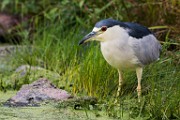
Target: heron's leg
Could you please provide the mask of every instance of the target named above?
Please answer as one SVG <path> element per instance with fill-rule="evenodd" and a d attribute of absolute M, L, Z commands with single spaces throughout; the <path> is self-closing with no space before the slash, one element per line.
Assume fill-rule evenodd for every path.
<path fill-rule="evenodd" d="M 141 82 L 143 69 L 142 67 L 138 67 L 137 69 L 136 67 L 136 73 L 138 81 L 137 91 L 138 95 L 138 102 L 140 102 L 141 90 Z"/>
<path fill-rule="evenodd" d="M 115 103 L 117 103 L 119 97 L 122 90 L 123 79 L 122 75 L 122 71 L 118 70 L 119 76 L 119 83 L 117 93 L 116 95 L 117 99 L 116 98 Z"/>
<path fill-rule="evenodd" d="M 120 95 L 120 93 L 122 89 L 123 79 L 122 75 L 122 71 L 118 70 L 119 76 L 119 83 L 117 93 L 117 97 L 121 96 Z"/>

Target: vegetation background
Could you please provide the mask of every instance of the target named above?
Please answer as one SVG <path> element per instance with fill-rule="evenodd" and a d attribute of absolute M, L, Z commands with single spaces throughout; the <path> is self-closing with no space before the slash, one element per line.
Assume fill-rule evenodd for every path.
<path fill-rule="evenodd" d="M 1 81 L 0 90 L 5 91 L 13 89 L 17 90 L 24 84 L 30 83 L 42 75 L 36 75 L 28 73 L 25 77 L 9 79 L 9 77 L 18 66 L 26 64 L 33 66 L 39 66 L 56 73 L 61 77 L 51 79 L 56 86 L 61 87 L 62 82 L 66 83 L 64 87 L 75 95 L 88 95 L 97 97 L 99 100 L 99 109 L 105 110 L 110 117 L 120 118 L 126 113 L 129 119 L 137 119 L 140 117 L 144 119 L 180 119 L 180 35 L 180 0 L 99 0 L 95 1 L 89 0 L 1 0 L 0 4 L 0 8 L 3 14 L 11 15 L 18 20 L 18 24 L 7 31 L 7 32 L 3 37 L 4 40 L 0 44 L 15 44 L 29 46 L 24 48 L 22 51 L 18 51 L 11 59 L 8 64 L 10 68 L 5 70 L 1 67 L 0 73 Z M 136 22 L 148 27 L 152 30 L 162 45 L 163 47 L 161 59 L 155 63 L 145 67 L 142 83 L 143 89 L 143 96 L 141 104 L 137 102 L 136 88 L 137 82 L 135 73 L 131 71 L 127 71 L 124 73 L 125 83 L 120 100 L 120 107 L 113 105 L 118 82 L 118 74 L 116 70 L 107 64 L 103 58 L 99 49 L 99 44 L 94 42 L 83 46 L 78 46 L 78 41 L 93 28 L 94 24 L 98 21 L 106 18 L 111 18 L 123 21 Z"/>

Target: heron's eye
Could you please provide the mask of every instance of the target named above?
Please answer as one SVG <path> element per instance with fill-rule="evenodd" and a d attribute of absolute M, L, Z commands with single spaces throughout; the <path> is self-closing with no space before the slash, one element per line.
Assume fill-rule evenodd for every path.
<path fill-rule="evenodd" d="M 101 31 L 106 31 L 107 30 L 107 26 L 102 26 L 101 29 Z"/>

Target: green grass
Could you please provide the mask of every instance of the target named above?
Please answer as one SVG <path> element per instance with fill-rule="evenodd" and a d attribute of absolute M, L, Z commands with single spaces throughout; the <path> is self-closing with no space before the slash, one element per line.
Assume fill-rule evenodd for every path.
<path fill-rule="evenodd" d="M 99 44 L 95 42 L 82 46 L 78 46 L 78 41 L 87 33 L 83 29 L 79 27 L 71 28 L 71 30 L 64 30 L 61 22 L 57 22 L 57 23 L 44 26 L 39 26 L 38 31 L 34 36 L 33 40 L 33 44 L 29 44 L 26 40 L 24 44 L 28 46 L 32 46 L 31 49 L 26 48 L 16 54 L 13 58 L 10 64 L 12 64 L 16 67 L 23 64 L 28 64 L 34 66 L 40 66 L 44 68 L 54 72 L 60 76 L 54 83 L 59 87 L 61 86 L 61 82 L 56 81 L 63 81 L 74 86 L 71 88 L 66 88 L 70 91 L 75 95 L 88 95 L 97 97 L 99 100 L 99 105 L 97 105 L 98 109 L 105 110 L 109 116 L 116 118 L 149 119 L 180 119 L 180 80 L 180 68 L 176 59 L 179 54 L 176 50 L 173 54 L 166 55 L 167 51 L 166 45 L 162 51 L 162 55 L 160 60 L 144 68 L 142 83 L 142 88 L 143 92 L 142 97 L 142 102 L 140 103 L 137 102 L 137 92 L 136 94 L 137 79 L 134 71 L 125 71 L 124 74 L 125 84 L 123 87 L 122 95 L 119 101 L 121 106 L 114 105 L 113 103 L 114 101 L 118 83 L 118 75 L 117 70 L 108 65 L 102 56 L 99 48 Z M 28 79 L 32 80 L 30 75 L 20 79 L 25 79 L 24 81 Z M 4 78 L 2 82 L 7 81 Z M 12 84 L 10 81 L 8 84 Z"/>
<path fill-rule="evenodd" d="M 97 110 L 101 110 L 106 112 L 106 114 L 113 118 L 144 120 L 175 119 L 180 119 L 180 68 L 179 63 L 180 56 L 178 39 L 179 41 L 179 24 L 178 20 L 179 10 L 177 9 L 180 4 L 174 0 L 158 1 L 145 1 L 127 2 L 116 0 L 110 2 L 107 0 L 106 2 L 102 1 L 85 1 L 83 0 L 71 2 L 67 0 L 51 2 L 45 0 L 37 1 L 33 0 L 30 2 L 17 0 L 13 2 L 4 0 L 0 4 L 2 10 L 8 11 L 6 8 L 12 8 L 8 12 L 15 13 L 19 13 L 22 18 L 27 15 L 33 15 L 32 19 L 23 24 L 33 21 L 32 30 L 36 29 L 32 33 L 28 30 L 20 31 L 23 41 L 21 44 L 28 47 L 18 50 L 14 56 L 7 60 L 2 61 L 0 67 L 0 90 L 4 91 L 13 89 L 17 90 L 23 84 L 29 83 L 35 80 L 40 76 L 48 77 L 57 87 L 62 87 L 62 84 L 66 86 L 65 89 L 74 94 L 79 96 L 88 95 L 97 97 L 99 101 L 97 105 Z M 160 60 L 144 68 L 142 83 L 142 90 L 143 90 L 141 103 L 137 103 L 137 94 L 136 92 L 137 80 L 135 72 L 131 71 L 124 71 L 124 75 L 125 83 L 123 87 L 122 94 L 119 100 L 120 106 L 113 104 L 115 98 L 118 82 L 118 75 L 117 70 L 108 65 L 104 59 L 100 51 L 99 44 L 96 42 L 89 43 L 86 45 L 78 46 L 78 41 L 93 28 L 89 27 L 102 18 L 110 18 L 108 17 L 124 21 L 136 21 L 146 26 L 154 26 L 150 29 L 158 29 L 157 35 L 163 46 L 162 56 Z M 49 70 L 39 73 L 29 71 L 26 76 L 21 78 L 13 72 L 17 67 L 24 64 L 27 64 L 33 66 L 39 66 Z M 53 78 L 51 73 L 59 74 L 59 77 Z M 29 37 L 27 34 L 33 34 Z"/>

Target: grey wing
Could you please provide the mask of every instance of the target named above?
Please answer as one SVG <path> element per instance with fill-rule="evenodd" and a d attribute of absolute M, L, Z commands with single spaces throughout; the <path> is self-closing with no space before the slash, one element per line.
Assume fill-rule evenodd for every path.
<path fill-rule="evenodd" d="M 134 37 L 135 41 L 134 39 L 132 46 L 135 54 L 141 64 L 141 65 L 145 65 L 149 64 L 154 61 L 156 61 L 159 57 L 161 49 L 161 46 L 159 42 L 155 37 L 153 34 L 149 34 L 151 35 L 148 35 L 140 39 L 135 39 Z"/>

